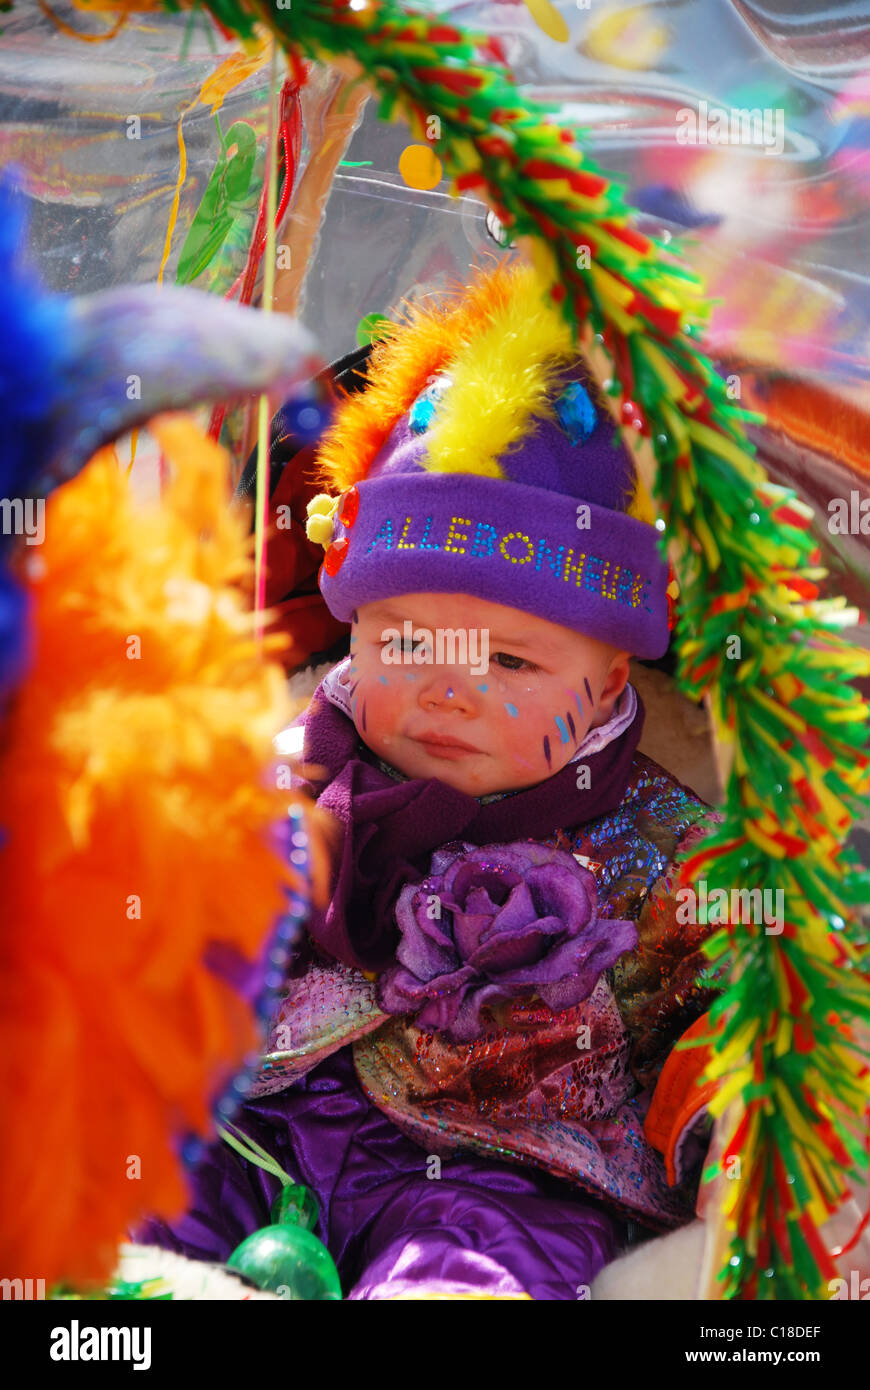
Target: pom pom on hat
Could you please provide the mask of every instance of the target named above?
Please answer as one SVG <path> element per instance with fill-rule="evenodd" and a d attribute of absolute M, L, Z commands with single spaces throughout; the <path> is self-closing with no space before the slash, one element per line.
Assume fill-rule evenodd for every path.
<path fill-rule="evenodd" d="M 331 497 L 327 494 L 319 494 L 309 501 L 306 509 L 307 513 L 306 534 L 309 540 L 321 544 L 325 547 L 330 543 L 333 533 L 333 518 L 338 506 L 339 499 Z"/>

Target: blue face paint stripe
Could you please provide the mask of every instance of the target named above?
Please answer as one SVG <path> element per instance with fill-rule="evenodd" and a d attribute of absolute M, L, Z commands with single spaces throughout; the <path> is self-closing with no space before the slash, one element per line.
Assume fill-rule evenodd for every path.
<path fill-rule="evenodd" d="M 511 703 L 505 702 L 504 706 L 507 711 L 511 717 L 518 717 L 518 711 L 515 705 Z"/>
<path fill-rule="evenodd" d="M 583 705 L 578 692 L 575 691 L 573 692 L 576 704 L 580 713 L 584 715 Z"/>
<path fill-rule="evenodd" d="M 569 734 L 568 729 L 564 721 L 558 716 L 554 717 L 560 736 L 560 740 L 564 744 L 569 742 Z"/>
<path fill-rule="evenodd" d="M 546 759 L 548 766 L 551 766 L 551 756 L 550 741 L 548 736 L 543 736 L 543 746 Z"/>

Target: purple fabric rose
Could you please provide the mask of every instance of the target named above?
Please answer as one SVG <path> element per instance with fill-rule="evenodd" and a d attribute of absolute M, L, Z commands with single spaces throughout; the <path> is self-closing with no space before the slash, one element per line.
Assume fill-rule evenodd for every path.
<path fill-rule="evenodd" d="M 441 1031 L 450 1042 L 468 1042 L 493 1027 L 481 1019 L 481 1009 L 498 1002 L 535 994 L 556 1013 L 589 997 L 601 973 L 638 942 L 635 923 L 598 917 L 596 879 L 567 852 L 526 840 L 506 845 L 477 846 L 460 841 L 433 852 L 429 877 L 422 883 L 403 887 L 396 905 L 396 921 L 403 937 L 396 953 L 398 963 L 379 977 L 379 1005 L 391 1014 L 414 1014 L 417 1027 Z"/>

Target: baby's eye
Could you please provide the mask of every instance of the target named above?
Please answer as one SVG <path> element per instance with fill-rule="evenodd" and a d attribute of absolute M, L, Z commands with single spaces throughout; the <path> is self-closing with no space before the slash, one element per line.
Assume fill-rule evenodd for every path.
<path fill-rule="evenodd" d="M 527 661 L 514 655 L 502 652 L 496 652 L 492 659 L 504 669 L 512 671 L 518 671 L 522 669 L 529 671 L 534 671 L 539 669 L 535 664 Z"/>
<path fill-rule="evenodd" d="M 426 639 L 418 639 L 416 640 L 403 637 L 399 639 L 393 638 L 382 638 L 374 642 L 374 646 L 381 650 L 392 647 L 396 649 L 395 645 L 397 642 L 397 649 L 404 653 L 412 653 L 416 650 L 426 646 Z"/>

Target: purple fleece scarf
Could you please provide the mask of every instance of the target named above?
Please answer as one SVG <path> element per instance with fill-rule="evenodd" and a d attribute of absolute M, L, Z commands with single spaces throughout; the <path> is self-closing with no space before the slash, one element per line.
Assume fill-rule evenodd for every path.
<path fill-rule="evenodd" d="M 313 908 L 307 925 L 308 935 L 334 958 L 364 970 L 380 970 L 393 961 L 399 937 L 395 921 L 395 904 L 402 886 L 424 879 L 434 850 L 456 839 L 481 845 L 528 839 L 542 840 L 558 830 L 591 821 L 617 808 L 624 795 L 643 725 L 644 711 L 639 698 L 636 718 L 625 732 L 585 760 L 590 772 L 588 789 L 577 788 L 577 764 L 569 763 L 560 772 L 533 787 L 485 803 L 434 778 L 397 781 L 375 765 L 375 757 L 360 740 L 352 720 L 327 699 L 320 684 L 304 716 L 303 762 L 325 768 L 325 778 L 304 784 L 322 808 L 336 817 L 344 829 L 339 863 L 334 867 L 327 910 Z"/>

